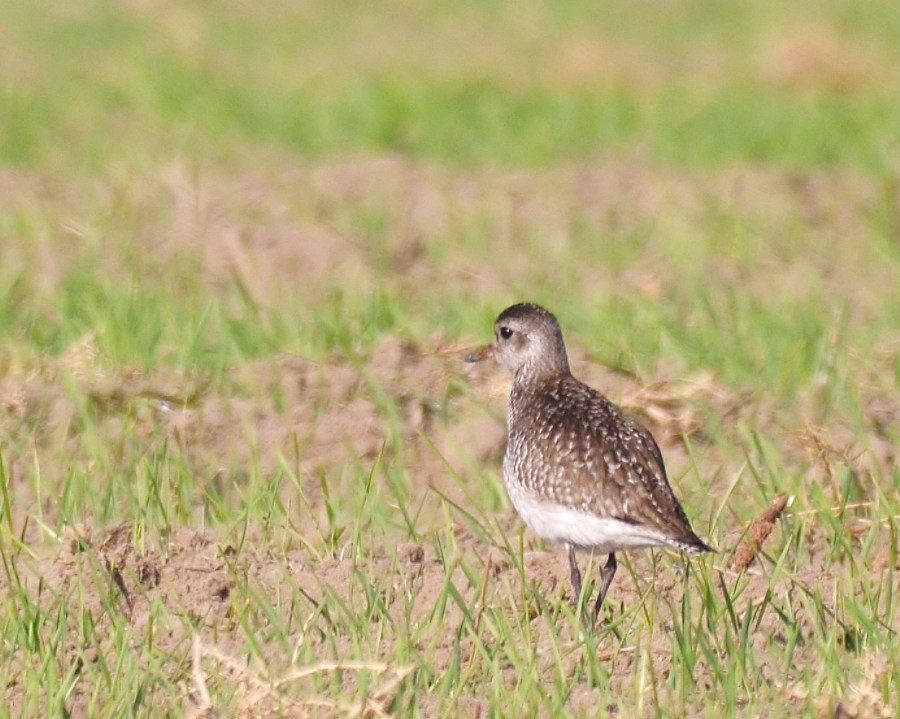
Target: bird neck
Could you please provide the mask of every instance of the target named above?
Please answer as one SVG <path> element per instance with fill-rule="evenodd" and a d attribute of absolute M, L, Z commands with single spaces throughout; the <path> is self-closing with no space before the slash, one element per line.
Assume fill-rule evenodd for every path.
<path fill-rule="evenodd" d="M 565 353 L 550 357 L 543 354 L 530 359 L 522 365 L 515 371 L 513 381 L 514 388 L 522 389 L 533 386 L 541 385 L 571 374 L 570 368 Z"/>
<path fill-rule="evenodd" d="M 563 379 L 571 375 L 568 366 L 560 368 L 554 368 L 543 366 L 528 369 L 522 368 L 514 375 L 510 398 L 515 397 L 519 400 L 528 401 L 527 397 L 538 395 L 551 390 Z"/>

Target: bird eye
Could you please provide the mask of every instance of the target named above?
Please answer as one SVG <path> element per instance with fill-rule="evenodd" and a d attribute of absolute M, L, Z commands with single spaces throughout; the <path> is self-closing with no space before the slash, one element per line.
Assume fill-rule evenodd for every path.
<path fill-rule="evenodd" d="M 509 339 L 513 334 L 513 330 L 506 326 L 502 326 L 499 331 L 501 338 L 505 339 Z"/>

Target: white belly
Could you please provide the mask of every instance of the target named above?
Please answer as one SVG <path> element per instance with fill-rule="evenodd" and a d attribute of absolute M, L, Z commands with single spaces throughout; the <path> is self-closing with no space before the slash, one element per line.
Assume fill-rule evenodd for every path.
<path fill-rule="evenodd" d="M 606 553 L 659 546 L 670 544 L 665 536 L 651 528 L 613 518 L 601 517 L 544 500 L 515 482 L 507 480 L 505 484 L 512 503 L 522 520 L 539 536 L 551 542 L 572 545 L 576 548 Z"/>

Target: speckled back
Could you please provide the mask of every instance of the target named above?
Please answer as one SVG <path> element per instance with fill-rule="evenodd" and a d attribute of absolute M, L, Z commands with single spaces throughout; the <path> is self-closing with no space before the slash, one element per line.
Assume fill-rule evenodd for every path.
<path fill-rule="evenodd" d="M 683 509 L 669 486 L 661 453 L 650 432 L 629 418 L 607 399 L 569 374 L 534 382 L 517 376 L 508 404 L 508 443 L 504 462 L 506 475 L 546 500 L 596 515 L 648 526 L 660 532 L 681 549 L 706 549 L 705 545 L 691 530 Z"/>

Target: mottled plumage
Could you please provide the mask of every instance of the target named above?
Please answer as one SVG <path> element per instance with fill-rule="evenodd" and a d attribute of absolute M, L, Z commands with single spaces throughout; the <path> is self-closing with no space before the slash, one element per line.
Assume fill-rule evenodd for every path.
<path fill-rule="evenodd" d="M 665 545 L 693 553 L 711 550 L 692 530 L 683 509 L 669 486 L 661 453 L 650 432 L 630 418 L 604 396 L 576 379 L 571 373 L 559 324 L 552 314 L 538 305 L 527 303 L 508 307 L 495 321 L 493 345 L 467 357 L 470 362 L 491 355 L 515 376 L 508 403 L 508 442 L 503 464 L 504 481 L 511 500 L 519 515 L 541 538 L 567 545 L 572 581 L 576 595 L 580 595 L 581 577 L 575 559 L 575 549 L 596 551 L 609 554 L 594 612 L 596 618 L 616 569 L 615 551 Z"/>

